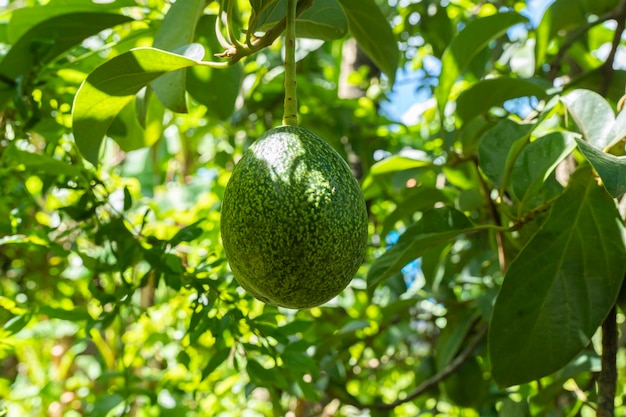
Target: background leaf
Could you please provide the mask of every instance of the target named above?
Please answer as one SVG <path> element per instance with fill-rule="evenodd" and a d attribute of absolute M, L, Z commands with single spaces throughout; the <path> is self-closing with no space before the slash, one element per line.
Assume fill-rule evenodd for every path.
<path fill-rule="evenodd" d="M 177 1 L 172 4 L 155 35 L 153 44 L 154 48 L 175 52 L 180 48 L 193 42 L 197 24 L 206 4 L 206 0 L 189 0 L 185 1 Z M 185 93 L 186 89 L 186 72 L 183 68 L 164 75 L 153 81 L 151 85 L 156 95 L 166 108 L 179 113 L 186 113 L 187 109 Z M 201 57 L 195 57 L 195 59 L 203 59 Z"/>
<path fill-rule="evenodd" d="M 501 36 L 512 25 L 525 22 L 526 18 L 514 12 L 504 12 L 477 19 L 469 24 L 452 40 L 442 57 L 442 68 L 438 85 L 435 91 L 439 112 L 442 117 L 452 86 L 459 76 L 468 66 L 473 58 L 487 46 L 489 42 Z"/>
<path fill-rule="evenodd" d="M 602 187 L 597 186 L 589 168 L 581 168 L 572 176 L 570 185 L 554 205 L 547 220 L 510 265 L 495 304 L 489 335 L 489 347 L 493 376 L 500 385 L 507 386 L 519 384 L 543 377 L 566 365 L 585 347 L 616 301 L 626 270 L 626 251 L 622 234 L 623 228 L 615 203 Z"/>
<path fill-rule="evenodd" d="M 32 27 L 15 42 L 0 62 L 0 75 L 8 79 L 15 80 L 35 71 L 35 67 L 49 62 L 67 50 L 78 45 L 86 38 L 96 34 L 104 29 L 133 20 L 127 16 L 110 13 L 83 13 L 64 14 L 44 20 Z M 0 78 L 0 108 L 2 108 L 11 95 L 11 86 Z"/>
<path fill-rule="evenodd" d="M 14 146 L 7 148 L 3 156 L 17 165 L 24 165 L 25 168 L 42 174 L 51 175 L 61 175 L 76 176 L 80 174 L 81 170 L 78 166 L 72 165 L 44 154 L 33 153 L 19 150 Z"/>
<path fill-rule="evenodd" d="M 444 369 L 455 357 L 463 345 L 463 343 L 478 318 L 477 312 L 469 310 L 465 305 L 451 308 L 447 318 L 446 326 L 441 332 L 437 340 L 436 353 L 436 368 L 439 370 Z"/>
<path fill-rule="evenodd" d="M 547 95 L 546 90 L 549 86 L 539 80 L 519 79 L 504 77 L 481 80 L 465 91 L 458 97 L 456 110 L 459 117 L 466 123 L 478 115 L 485 113 L 491 108 L 495 106 L 501 106 L 507 100 L 520 97 L 528 97 L 533 96 L 543 100 Z"/>
<path fill-rule="evenodd" d="M 0 62 L 0 73 L 9 78 L 14 79 L 31 71 L 36 63 L 47 63 L 68 49 L 81 43 L 84 39 L 105 29 L 116 25 L 131 21 L 129 17 L 118 14 L 108 13 L 72 13 L 58 16 L 45 20 L 33 27 L 20 37 Z"/>
<path fill-rule="evenodd" d="M 221 348 L 214 353 L 207 365 L 202 371 L 202 378 L 204 379 L 217 369 L 217 367 L 226 361 L 231 352 L 231 348 Z"/>
<path fill-rule="evenodd" d="M 585 23 L 585 17 L 578 1 L 564 0 L 557 0 L 552 3 L 543 16 L 537 28 L 537 37 L 535 49 L 536 59 L 536 66 L 539 67 L 545 63 L 545 58 L 550 40 L 560 31 L 579 27 Z"/>
<path fill-rule="evenodd" d="M 68 310 L 63 308 L 48 306 L 50 305 L 44 305 L 39 309 L 39 313 L 43 314 L 51 318 L 66 320 L 75 322 L 87 320 L 91 318 L 87 310 L 79 307 Z"/>
<path fill-rule="evenodd" d="M 93 409 L 90 414 L 94 417 L 105 417 L 110 414 L 108 413 L 112 410 L 118 406 L 124 401 L 124 397 L 118 394 L 107 394 L 109 395 L 102 396 L 97 402 L 93 404 Z"/>
<path fill-rule="evenodd" d="M 416 159 L 399 155 L 395 155 L 384 159 L 374 164 L 371 169 L 371 175 L 379 175 L 393 173 L 421 167 L 432 166 L 432 161 Z"/>
<path fill-rule="evenodd" d="M 7 322 L 3 324 L 2 329 L 4 333 L 5 331 L 5 336 L 11 335 L 17 333 L 27 326 L 33 317 L 31 313 L 29 313 L 19 316 L 15 316 L 7 321 Z"/>
<path fill-rule="evenodd" d="M 400 56 L 396 38 L 392 31 L 389 23 L 374 0 L 338 0 L 349 20 L 349 28 L 352 35 L 366 54 L 382 72 L 386 74 L 390 81 L 391 86 L 394 83 Z"/>
<path fill-rule="evenodd" d="M 424 211 L 434 207 L 436 203 L 442 203 L 445 205 L 453 205 L 455 194 L 451 189 L 440 189 L 423 186 L 417 187 L 408 194 L 405 199 L 398 202 L 395 210 L 388 215 L 384 221 L 381 236 L 385 237 L 393 230 L 397 222 L 403 219 L 411 218 L 414 213 L 418 211 Z"/>
<path fill-rule="evenodd" d="M 424 253 L 435 246 L 448 241 L 465 232 L 471 228 L 471 222 L 461 212 L 449 207 L 443 207 L 426 211 L 421 219 L 407 228 L 394 245 L 374 261 L 367 275 L 368 287 L 372 288 L 399 271 L 411 261 L 418 258 Z"/>
<path fill-rule="evenodd" d="M 620 0 L 582 0 L 582 7 L 585 12 L 594 14 L 598 16 L 608 12 L 617 6 Z"/>

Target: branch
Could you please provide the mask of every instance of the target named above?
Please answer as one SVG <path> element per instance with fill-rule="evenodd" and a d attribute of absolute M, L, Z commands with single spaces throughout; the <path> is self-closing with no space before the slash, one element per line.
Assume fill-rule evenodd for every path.
<path fill-rule="evenodd" d="M 470 358 L 471 354 L 483 339 L 487 333 L 487 326 L 483 326 L 480 330 L 469 343 L 463 351 L 443 369 L 438 373 L 430 378 L 427 379 L 415 388 L 415 390 L 408 394 L 405 398 L 399 399 L 390 403 L 376 404 L 366 407 L 379 410 L 391 410 L 402 404 L 413 400 L 418 397 L 444 380 L 460 368 L 460 367 L 466 360 Z"/>

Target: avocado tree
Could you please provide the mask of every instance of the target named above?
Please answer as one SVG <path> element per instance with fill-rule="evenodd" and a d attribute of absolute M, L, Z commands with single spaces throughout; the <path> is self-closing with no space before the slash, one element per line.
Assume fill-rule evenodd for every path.
<path fill-rule="evenodd" d="M 0 16 L 0 186 L 0 416 L 69 416 L 611 416 L 624 414 L 624 300 L 621 290 L 626 271 L 626 134 L 624 40 L 626 0 L 485 1 L 463 0 L 207 0 L 3 1 Z M 321 138 L 348 163 L 366 203 L 368 232 L 365 258 L 346 289 L 323 305 L 300 309 L 279 307 L 256 299 L 235 278 L 224 251 L 220 221 L 224 191 L 237 163 L 257 139 L 282 124 L 295 125 Z M 409 96 L 421 100 L 400 118 L 397 104 Z M 319 241 L 319 247 L 349 250 L 354 242 Z M 320 268 L 338 260 L 321 251 Z M 301 272 L 303 282 L 320 271 Z"/>

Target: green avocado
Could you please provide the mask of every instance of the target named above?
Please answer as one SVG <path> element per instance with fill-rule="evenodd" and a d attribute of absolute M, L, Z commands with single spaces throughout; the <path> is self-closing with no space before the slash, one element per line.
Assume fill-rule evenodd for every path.
<path fill-rule="evenodd" d="M 224 193 L 221 214 L 221 234 L 226 257 L 235 277 L 241 286 L 255 297 L 266 303 L 294 309 L 309 308 L 325 303 L 342 291 L 348 285 L 364 259 L 368 233 L 368 221 L 364 199 L 357 181 L 340 155 L 320 137 L 306 129 L 292 126 L 282 126 L 270 130 L 256 140 L 244 154 L 234 169 Z"/>

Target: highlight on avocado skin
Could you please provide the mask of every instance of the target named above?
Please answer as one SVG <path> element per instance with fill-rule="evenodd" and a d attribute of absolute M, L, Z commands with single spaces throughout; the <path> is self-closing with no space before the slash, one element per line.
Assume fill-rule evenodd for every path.
<path fill-rule="evenodd" d="M 263 302 L 293 309 L 309 308 L 325 303 L 341 292 L 351 281 L 364 259 L 368 232 L 365 202 L 359 185 L 346 163 L 338 153 L 322 139 L 307 129 L 291 126 L 281 126 L 265 133 L 247 150 L 235 168 L 224 193 L 221 216 L 221 232 L 225 253 L 236 279 L 244 289 Z"/>

